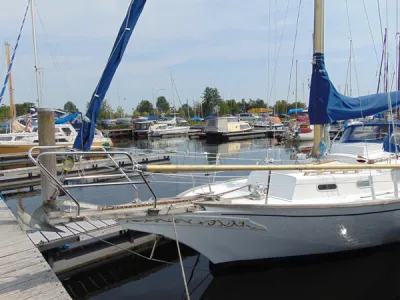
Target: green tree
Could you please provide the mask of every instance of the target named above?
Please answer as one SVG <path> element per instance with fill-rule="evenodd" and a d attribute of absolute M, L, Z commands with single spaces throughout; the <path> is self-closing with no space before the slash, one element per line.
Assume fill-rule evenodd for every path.
<path fill-rule="evenodd" d="M 181 107 L 184 112 L 184 115 L 189 117 L 193 117 L 194 116 L 194 112 L 193 108 L 186 103 L 181 106 L 183 107 Z"/>
<path fill-rule="evenodd" d="M 290 109 L 295 109 L 296 107 L 299 108 L 303 108 L 303 109 L 307 108 L 306 104 L 301 102 L 294 102 L 289 104 L 288 104 L 287 108 L 288 112 Z"/>
<path fill-rule="evenodd" d="M 288 104 L 286 100 L 277 100 L 275 104 L 275 114 L 287 114 Z"/>
<path fill-rule="evenodd" d="M 240 107 L 239 103 L 236 102 L 235 99 L 230 99 L 225 101 L 227 105 L 229 108 L 230 115 L 231 114 L 236 114 L 240 113 Z"/>
<path fill-rule="evenodd" d="M 101 104 L 100 111 L 98 116 L 98 120 L 110 119 L 111 118 L 114 116 L 114 112 L 112 107 L 108 102 L 105 98 Z M 89 107 L 90 102 L 87 102 L 86 105 L 86 109 L 90 108 Z"/>
<path fill-rule="evenodd" d="M 15 108 L 16 116 L 19 116 L 24 115 L 29 113 L 30 108 L 36 107 L 35 106 L 35 104 L 30 102 L 25 102 L 21 104 L 15 104 Z"/>
<path fill-rule="evenodd" d="M 222 101 L 222 99 L 217 89 L 218 88 L 214 88 L 206 87 L 203 93 L 202 99 L 203 107 L 203 111 L 205 115 L 212 114 L 217 112 L 220 104 Z"/>
<path fill-rule="evenodd" d="M 220 115 L 231 114 L 229 105 L 228 104 L 226 101 L 222 101 L 219 106 L 219 111 Z"/>
<path fill-rule="evenodd" d="M 179 115 L 179 117 L 184 118 L 185 116 L 185 112 L 183 108 L 181 106 L 178 111 Z"/>
<path fill-rule="evenodd" d="M 152 112 L 153 110 L 153 106 L 151 102 L 147 100 L 142 100 L 137 106 L 136 110 L 141 113 L 148 112 Z"/>
<path fill-rule="evenodd" d="M 133 117 L 136 118 L 140 116 L 140 112 L 139 112 L 136 110 L 134 110 L 133 113 Z"/>
<path fill-rule="evenodd" d="M 144 112 L 141 114 L 145 117 L 149 116 L 149 113 L 145 111 L 146 112 Z"/>
<path fill-rule="evenodd" d="M 4 122 L 5 121 L 9 119 L 10 119 L 10 106 L 2 105 L 0 107 L 0 121 Z"/>
<path fill-rule="evenodd" d="M 170 109 L 170 108 L 169 104 L 167 100 L 164 96 L 161 96 L 157 97 L 156 107 L 159 111 L 166 112 Z"/>
<path fill-rule="evenodd" d="M 74 113 L 79 112 L 79 110 L 73 102 L 69 101 L 64 104 L 64 108 L 63 110 L 67 112 Z"/>
<path fill-rule="evenodd" d="M 115 116 L 113 117 L 118 118 L 122 118 L 124 115 L 124 108 L 123 110 L 122 106 L 118 106 L 116 112 L 115 111 Z"/>

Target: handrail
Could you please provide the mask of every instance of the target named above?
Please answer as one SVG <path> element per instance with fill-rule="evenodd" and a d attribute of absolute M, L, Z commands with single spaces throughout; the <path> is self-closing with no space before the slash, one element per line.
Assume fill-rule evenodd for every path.
<path fill-rule="evenodd" d="M 129 152 L 123 151 L 107 151 L 103 146 L 95 146 L 91 148 L 99 149 L 102 151 L 79 151 L 63 146 L 34 146 L 28 152 L 28 156 L 35 165 L 43 172 L 45 176 L 49 177 L 57 186 L 60 189 L 74 202 L 77 207 L 77 214 L 79 217 L 81 208 L 77 199 L 67 190 L 70 188 L 97 186 L 103 185 L 105 184 L 90 183 L 92 184 L 85 184 L 65 185 L 41 163 L 40 158 L 47 155 L 81 156 L 81 157 L 88 156 L 102 156 L 106 157 L 112 161 L 115 167 L 121 174 L 111 175 L 107 175 L 108 178 L 124 177 L 129 182 L 107 183 L 106 185 L 130 185 L 136 190 L 136 197 L 138 197 L 138 189 L 135 184 L 139 184 L 141 183 L 131 181 L 129 177 L 124 171 L 125 170 L 134 172 L 139 174 L 142 179 L 149 189 L 155 199 L 154 203 L 154 207 L 156 207 L 157 197 L 142 172 L 136 168 L 138 164 Z M 125 169 L 118 164 L 113 158 L 112 155 L 122 155 L 127 156 L 132 165 L 132 169 Z M 44 149 L 49 151 L 42 152 L 35 157 L 33 156 L 33 152 L 39 150 L 44 150 Z M 82 177 L 77 177 L 76 179 L 88 178 L 93 178 L 96 176 L 86 176 Z M 50 151 L 53 150 L 60 150 L 62 149 L 68 149 L 68 151 Z M 72 177 L 71 180 L 76 178 Z"/>

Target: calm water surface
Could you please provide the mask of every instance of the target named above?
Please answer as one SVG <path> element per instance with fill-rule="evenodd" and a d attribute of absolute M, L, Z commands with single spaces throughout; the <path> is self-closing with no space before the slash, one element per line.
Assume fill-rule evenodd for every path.
<path fill-rule="evenodd" d="M 215 277 L 208 272 L 209 264 L 207 259 L 188 248 L 183 247 L 185 271 L 191 299 L 400 299 L 400 245 L 392 245 L 379 248 L 339 255 L 333 255 L 290 261 L 271 262 L 258 271 L 247 271 Z M 101 267 L 71 277 L 62 282 L 75 299 L 186 299 L 185 291 L 179 264 L 167 265 L 159 263 L 152 263 L 134 256 L 130 256 Z M 187 138 L 173 138 L 169 139 L 129 141 L 119 143 L 115 146 L 134 151 L 138 155 L 149 153 L 158 153 L 173 152 L 171 162 L 175 164 L 263 164 L 273 159 L 275 163 L 294 163 L 295 153 L 308 150 L 309 144 L 292 147 L 275 146 L 274 140 L 266 139 L 233 142 L 217 145 L 210 145 L 200 140 L 191 140 Z M 207 174 L 202 173 L 192 177 L 187 174 L 176 176 L 153 175 L 152 186 L 159 197 L 173 196 L 192 187 L 215 180 L 225 180 L 238 176 L 246 176 L 249 172 L 231 173 L 224 172 Z M 80 201 L 97 204 L 123 204 L 133 200 L 135 194 L 130 186 L 77 189 L 73 193 Z M 22 203 L 26 211 L 30 212 L 41 204 L 40 195 L 24 198 L 23 196 L 10 198 L 7 204 L 15 211 L 18 203 Z M 155 257 L 160 259 L 177 262 L 176 245 L 171 243 L 157 249 Z M 149 191 L 143 186 L 139 186 L 140 198 L 145 201 L 151 198 Z"/>

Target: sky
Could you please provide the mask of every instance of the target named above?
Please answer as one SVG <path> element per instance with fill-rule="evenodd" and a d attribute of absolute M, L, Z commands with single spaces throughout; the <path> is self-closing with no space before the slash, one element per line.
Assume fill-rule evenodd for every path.
<path fill-rule="evenodd" d="M 143 99 L 153 101 L 153 91 L 178 105 L 199 100 L 206 86 L 217 87 L 223 99 L 262 98 L 271 105 L 277 100 L 294 101 L 295 81 L 295 61 L 298 60 L 298 83 L 297 88 L 299 101 L 308 102 L 308 81 L 311 75 L 313 19 L 313 0 L 229 0 L 148 0 L 131 38 L 124 56 L 106 97 L 115 108 L 120 104 L 128 114 Z M 130 0 L 36 0 L 36 24 L 39 65 L 41 73 L 41 107 L 62 108 L 65 102 L 72 101 L 83 111 L 99 80 L 129 4 Z M 350 37 L 354 48 L 351 82 L 353 96 L 374 93 L 377 87 L 378 59 L 382 52 L 382 40 L 381 29 L 388 27 L 389 73 L 393 74 L 396 64 L 397 0 L 379 0 L 381 15 L 379 19 L 377 0 L 325 0 L 325 48 L 326 66 L 331 79 L 337 88 L 343 92 L 348 68 Z M 13 78 L 15 103 L 34 102 L 36 98 L 31 17 L 28 15 L 14 63 Z M 0 39 L 14 46 L 28 0 L 0 0 Z M 6 72 L 4 51 L 0 51 L 0 81 L 2 82 Z M 172 93 L 171 74 L 176 85 L 177 93 Z M 9 100 L 7 95 L 3 101 L 7 105 Z"/>

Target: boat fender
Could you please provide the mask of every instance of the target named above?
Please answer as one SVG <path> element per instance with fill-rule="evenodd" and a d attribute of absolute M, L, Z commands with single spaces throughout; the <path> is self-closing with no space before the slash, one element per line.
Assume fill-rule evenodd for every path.
<path fill-rule="evenodd" d="M 64 171 L 68 172 L 72 171 L 72 170 L 74 166 L 74 160 L 72 156 L 68 156 L 64 161 L 63 166 Z"/>

